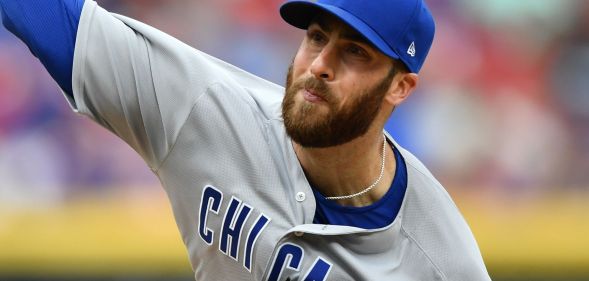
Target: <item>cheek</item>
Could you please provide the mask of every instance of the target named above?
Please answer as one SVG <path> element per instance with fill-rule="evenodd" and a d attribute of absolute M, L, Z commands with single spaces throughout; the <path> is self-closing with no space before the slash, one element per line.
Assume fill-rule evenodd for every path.
<path fill-rule="evenodd" d="M 296 55 L 293 61 L 293 76 L 295 77 L 299 77 L 307 71 L 313 61 L 311 57 L 308 53 L 309 52 L 305 52 L 304 47 L 301 46 Z"/>
<path fill-rule="evenodd" d="M 375 74 L 371 75 L 370 74 L 366 75 L 349 75 L 341 78 L 338 84 L 333 85 L 333 89 L 338 92 L 340 107 L 345 107 L 356 102 L 360 97 L 363 94 L 369 89 L 375 86 L 379 82 L 374 78 Z"/>
<path fill-rule="evenodd" d="M 348 77 L 341 77 L 340 82 L 333 85 L 335 91 L 339 92 L 338 96 L 340 97 L 340 102 L 343 104 L 347 104 L 357 96 L 362 90 L 362 82 L 367 80 L 366 78 L 363 80 L 356 76 L 352 77 L 346 76 Z"/>

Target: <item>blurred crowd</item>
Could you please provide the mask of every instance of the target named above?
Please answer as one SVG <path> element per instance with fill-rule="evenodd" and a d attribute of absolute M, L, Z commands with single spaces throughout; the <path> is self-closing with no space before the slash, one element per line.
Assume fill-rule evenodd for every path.
<path fill-rule="evenodd" d="M 437 24 L 436 38 L 428 59 L 420 75 L 420 87 L 392 116 L 387 128 L 400 144 L 416 154 L 447 188 L 492 191 L 511 196 L 517 194 L 528 196 L 566 189 L 585 190 L 589 188 L 589 83 L 585 76 L 589 67 L 589 1 L 577 0 L 560 1 L 546 0 L 428 0 Z M 0 27 L 0 202 L 39 204 L 58 202 L 89 190 L 157 185 L 157 180 L 129 147 L 90 121 L 71 112 L 56 85 L 23 43 Z M 111 11 L 138 19 L 162 30 L 197 48 L 283 86 L 287 68 L 304 33 L 283 23 L 277 12 L 281 0 L 97 0 L 99 4 Z"/>

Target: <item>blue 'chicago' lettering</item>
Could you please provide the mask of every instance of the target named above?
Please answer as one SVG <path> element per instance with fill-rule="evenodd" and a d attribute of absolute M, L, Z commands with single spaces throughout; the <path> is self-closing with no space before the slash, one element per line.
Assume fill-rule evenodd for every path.
<path fill-rule="evenodd" d="M 253 247 L 256 242 L 259 235 L 268 224 L 270 222 L 270 218 L 266 217 L 264 214 L 260 214 L 247 236 L 246 243 L 244 263 L 243 266 L 251 273 L 251 267 L 253 252 Z"/>
<path fill-rule="evenodd" d="M 268 277 L 268 281 L 279 281 L 285 267 L 295 271 L 299 271 L 300 264 L 304 257 L 304 250 L 299 246 L 294 244 L 288 243 L 284 243 L 279 248 L 275 257 L 271 271 Z"/>
<path fill-rule="evenodd" d="M 242 204 L 240 199 L 233 197 L 226 211 L 221 233 L 219 247 L 220 251 L 237 261 L 237 258 L 241 234 L 243 225 L 251 212 L 252 208 L 246 204 Z M 227 250 L 229 242 L 231 246 L 229 254 Z M 238 211 L 236 210 L 240 207 Z"/>
<path fill-rule="evenodd" d="M 222 192 L 212 186 L 207 186 L 203 189 L 202 198 L 200 203 L 199 226 L 199 234 L 203 241 L 209 245 L 212 245 L 213 239 L 214 231 L 207 227 L 207 216 L 209 210 L 216 214 L 218 214 L 223 197 Z"/>
<path fill-rule="evenodd" d="M 239 250 L 242 237 L 243 228 L 254 208 L 243 202 L 239 198 L 232 196 L 231 200 L 227 206 L 225 212 L 219 235 L 219 251 L 237 261 L 239 257 Z M 218 216 L 224 196 L 220 190 L 212 186 L 208 185 L 203 190 L 200 205 L 199 214 L 198 231 L 199 235 L 204 242 L 210 246 L 214 243 L 215 231 L 207 227 L 208 215 L 212 213 Z M 280 280 L 287 268 L 293 271 L 299 272 L 304 259 L 304 249 L 298 245 L 291 243 L 284 243 L 279 247 L 273 260 L 267 280 L 271 281 Z M 261 234 L 271 221 L 271 219 L 261 212 L 253 223 L 245 239 L 245 244 L 243 256 L 243 266 L 248 272 L 252 273 L 253 254 L 256 243 Z M 312 265 L 306 272 L 301 280 L 308 281 L 325 281 L 332 268 L 332 264 L 321 257 L 317 257 Z"/>
<path fill-rule="evenodd" d="M 225 211 L 223 222 L 219 236 L 220 241 L 219 246 L 219 251 L 237 261 L 239 257 L 239 249 L 243 228 L 254 208 L 244 203 L 238 198 L 233 196 Z M 201 203 L 200 201 L 198 232 L 202 240 L 209 245 L 214 244 L 214 231 L 207 226 L 209 212 L 219 215 L 220 208 L 223 201 L 223 192 L 212 186 L 208 185 L 203 189 Z M 271 219 L 262 213 L 258 217 L 254 222 L 252 227 L 249 229 L 245 243 L 243 266 L 251 273 L 253 254 L 253 250 L 256 244 L 258 238 L 269 223 Z"/>
<path fill-rule="evenodd" d="M 299 272 L 301 262 L 304 258 L 304 249 L 295 244 L 289 243 L 283 243 L 278 250 L 272 265 L 270 273 L 267 280 L 272 281 L 282 280 L 281 277 L 286 268 Z M 325 281 L 331 270 L 332 264 L 321 257 L 317 257 L 311 267 L 303 276 L 305 276 L 300 280 L 309 281 Z"/>
<path fill-rule="evenodd" d="M 329 274 L 330 270 L 331 270 L 332 264 L 328 262 L 320 257 L 317 257 L 311 268 L 306 274 L 303 278 L 304 281 L 324 281 Z"/>

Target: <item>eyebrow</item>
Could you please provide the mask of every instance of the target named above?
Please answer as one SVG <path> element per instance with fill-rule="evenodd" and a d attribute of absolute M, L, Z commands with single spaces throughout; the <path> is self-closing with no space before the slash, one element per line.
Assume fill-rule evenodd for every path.
<path fill-rule="evenodd" d="M 362 35 L 358 32 L 350 28 L 346 25 L 347 28 L 342 32 L 341 37 L 344 39 L 361 43 L 365 44 L 371 47 L 374 45 L 370 42 Z M 311 24 L 316 23 L 320 28 L 322 30 L 329 33 L 333 31 L 332 25 L 327 24 L 324 17 L 321 17 L 317 16 L 311 23 Z"/>

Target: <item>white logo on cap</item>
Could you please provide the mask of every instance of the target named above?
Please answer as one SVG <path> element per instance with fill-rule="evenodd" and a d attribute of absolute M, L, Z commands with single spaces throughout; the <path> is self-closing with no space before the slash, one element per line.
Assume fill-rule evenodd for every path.
<path fill-rule="evenodd" d="M 411 57 L 415 57 L 416 53 L 415 44 L 415 42 L 412 42 L 407 51 L 407 55 L 408 53 Z"/>

